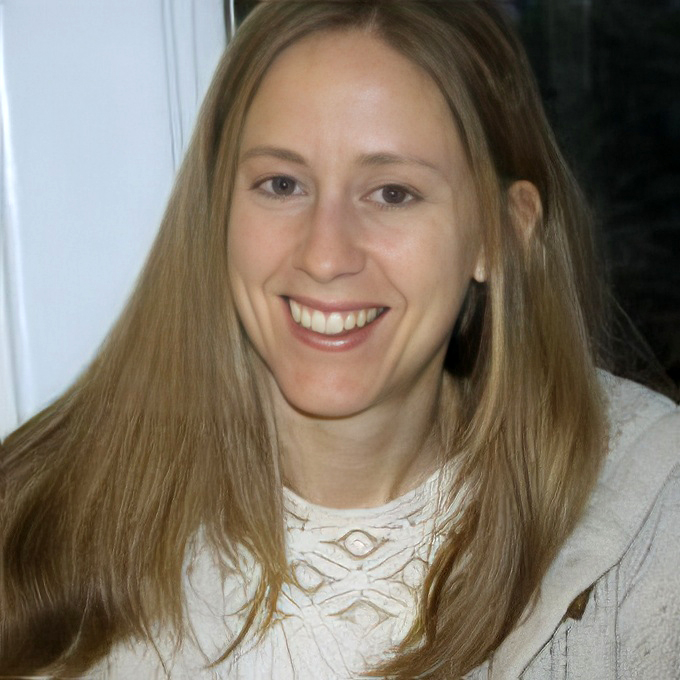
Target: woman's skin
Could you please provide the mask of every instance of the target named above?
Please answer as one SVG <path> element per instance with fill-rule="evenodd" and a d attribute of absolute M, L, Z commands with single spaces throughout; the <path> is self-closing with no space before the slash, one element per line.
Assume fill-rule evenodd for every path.
<path fill-rule="evenodd" d="M 331 507 L 367 507 L 379 505 L 411 489 L 435 469 L 436 452 L 428 440 L 438 398 L 446 347 L 471 278 L 485 279 L 477 198 L 461 141 L 440 91 L 424 72 L 375 37 L 359 31 L 316 34 L 287 49 L 269 69 L 246 119 L 230 221 L 229 266 L 236 304 L 243 323 L 265 366 L 281 443 L 286 484 L 312 502 Z M 377 310 L 377 319 L 360 327 L 366 310 Z"/>

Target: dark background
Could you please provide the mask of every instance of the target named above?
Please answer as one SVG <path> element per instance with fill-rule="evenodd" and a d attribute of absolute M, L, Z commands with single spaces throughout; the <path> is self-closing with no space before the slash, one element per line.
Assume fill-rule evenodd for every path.
<path fill-rule="evenodd" d="M 677 388 L 680 384 L 680 77 L 680 0 L 518 0 L 504 3 L 514 15 L 536 73 L 549 116 L 566 155 L 596 211 L 611 287 L 622 309 L 637 328 Z M 624 341 L 633 343 L 631 326 L 625 326 L 622 335 Z"/>
<path fill-rule="evenodd" d="M 596 212 L 608 280 L 620 307 L 616 314 L 619 343 L 635 348 L 628 356 L 647 365 L 656 359 L 678 389 L 680 381 L 680 97 L 680 0 L 499 0 L 517 25 L 536 73 L 547 111 L 562 147 Z M 256 4 L 255 0 L 235 0 L 238 21 Z"/>

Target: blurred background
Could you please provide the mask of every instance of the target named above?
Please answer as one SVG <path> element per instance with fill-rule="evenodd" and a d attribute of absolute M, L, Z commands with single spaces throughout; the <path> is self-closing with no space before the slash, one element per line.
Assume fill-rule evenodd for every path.
<path fill-rule="evenodd" d="M 680 0 L 517 0 L 503 3 L 517 23 L 539 81 L 547 111 L 563 148 L 597 214 L 611 285 L 623 312 L 631 319 L 677 388 L 680 383 Z"/>
<path fill-rule="evenodd" d="M 45 406 L 71 384 L 93 356 L 126 301 L 159 226 L 172 183 L 191 135 L 198 109 L 226 42 L 224 6 L 221 0 L 0 0 L 0 438 Z"/>
<path fill-rule="evenodd" d="M 257 4 L 250 0 L 33 0 L 0 0 L 0 437 L 57 397 L 89 362 L 127 298 L 156 231 L 207 85 L 233 27 Z M 621 307 L 620 320 L 628 318 L 646 341 L 638 340 L 628 321 L 621 321 L 624 341 L 643 348 L 641 366 L 654 354 L 673 385 L 680 383 L 680 0 L 499 0 L 518 27 L 534 67 L 547 109 L 564 151 L 596 211 L 610 281 Z"/>

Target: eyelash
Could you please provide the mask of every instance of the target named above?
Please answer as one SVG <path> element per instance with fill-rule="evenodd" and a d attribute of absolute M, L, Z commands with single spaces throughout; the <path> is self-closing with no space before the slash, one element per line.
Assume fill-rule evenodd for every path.
<path fill-rule="evenodd" d="M 252 188 L 271 200 L 283 201 L 300 194 L 294 193 L 300 187 L 300 183 L 295 178 L 285 175 L 273 175 L 259 180 L 253 184 Z M 412 203 L 422 200 L 422 195 L 410 187 L 404 185 L 393 183 L 389 183 L 373 189 L 364 196 L 369 197 L 378 192 L 388 189 L 406 194 L 406 200 L 398 203 L 392 203 L 376 201 L 371 201 L 382 210 L 389 210 L 402 209 Z M 271 190 L 267 190 L 262 187 L 268 183 L 276 180 L 282 180 L 290 182 L 294 185 L 293 193 L 289 194 L 278 194 Z"/>
<path fill-rule="evenodd" d="M 387 189 L 402 192 L 407 195 L 407 199 L 399 203 L 393 203 L 374 201 L 374 202 L 380 209 L 389 210 L 402 209 L 414 203 L 419 201 L 423 198 L 421 194 L 410 187 L 403 185 L 390 183 L 378 187 L 367 194 L 367 196 L 371 196 L 377 192 L 384 191 Z"/>
<path fill-rule="evenodd" d="M 273 175 L 257 181 L 253 184 L 252 188 L 268 198 L 274 200 L 282 201 L 299 194 L 291 193 L 293 194 L 278 194 L 271 190 L 263 189 L 264 185 L 275 180 L 286 180 L 290 182 L 294 185 L 294 190 L 300 187 L 300 183 L 292 177 L 285 175 Z"/>

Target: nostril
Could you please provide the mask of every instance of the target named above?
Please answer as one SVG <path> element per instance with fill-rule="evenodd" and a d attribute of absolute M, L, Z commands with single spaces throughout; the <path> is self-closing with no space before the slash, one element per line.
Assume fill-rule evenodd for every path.
<path fill-rule="evenodd" d="M 319 282 L 327 282 L 339 276 L 357 273 L 364 268 L 365 255 L 350 217 L 342 206 L 322 206 L 317 205 L 313 213 L 311 213 L 296 254 L 295 267 L 304 271 Z"/>

